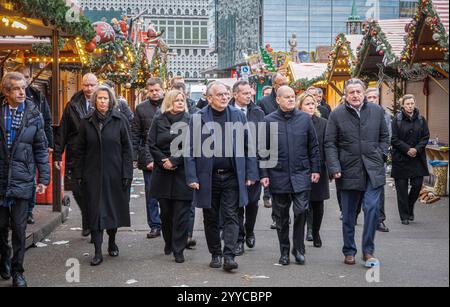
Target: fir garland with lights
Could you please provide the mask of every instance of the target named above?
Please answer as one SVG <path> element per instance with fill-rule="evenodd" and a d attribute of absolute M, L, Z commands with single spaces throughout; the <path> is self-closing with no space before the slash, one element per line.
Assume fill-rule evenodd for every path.
<path fill-rule="evenodd" d="M 86 41 L 90 41 L 95 35 L 94 31 L 89 20 L 83 16 L 79 16 L 79 20 L 73 22 L 67 21 L 66 16 L 71 8 L 67 6 L 64 0 L 54 0 L 50 1 L 34 0 L 13 0 L 12 2 L 14 10 L 25 15 L 25 17 L 41 19 L 46 26 L 50 24 L 55 26 L 61 30 L 66 34 L 70 36 L 77 36 L 81 37 Z"/>
<path fill-rule="evenodd" d="M 349 74 L 351 73 L 353 68 L 356 63 L 356 57 L 351 49 L 351 43 L 347 39 L 346 35 L 343 32 L 336 37 L 336 41 L 329 55 L 329 58 L 327 70 L 324 76 L 324 79 L 328 80 L 336 66 L 336 62 L 342 49 L 344 56 L 348 57 L 349 61 L 348 64 L 350 68 Z"/>
<path fill-rule="evenodd" d="M 364 37 L 362 41 L 360 46 L 357 47 L 357 56 L 355 61 L 353 62 L 355 65 L 353 68 L 352 75 L 356 76 L 360 75 L 362 67 L 363 59 L 371 45 L 376 46 L 376 50 L 379 56 L 383 56 L 383 66 L 397 68 L 400 62 L 392 50 L 392 47 L 379 25 L 377 21 L 373 21 L 366 25 L 363 31 Z"/>
<path fill-rule="evenodd" d="M 429 26 L 433 32 L 433 40 L 445 51 L 445 61 L 449 61 L 449 36 L 440 18 L 433 5 L 433 1 L 429 0 L 420 0 L 419 6 L 413 19 L 407 27 L 408 34 L 405 37 L 406 47 L 402 55 L 402 61 L 409 61 L 417 50 L 417 41 L 419 33 L 418 28 L 423 21 Z M 448 72 L 448 65 L 446 65 L 447 70 Z"/>

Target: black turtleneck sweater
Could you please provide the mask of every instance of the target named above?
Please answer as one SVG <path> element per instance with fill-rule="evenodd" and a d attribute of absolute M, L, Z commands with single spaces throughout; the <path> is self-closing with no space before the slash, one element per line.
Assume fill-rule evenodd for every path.
<path fill-rule="evenodd" d="M 219 170 L 233 170 L 233 163 L 231 158 L 225 156 L 226 150 L 225 152 L 226 145 L 225 134 L 225 130 L 227 118 L 226 110 L 221 112 L 220 112 L 216 110 L 212 109 L 213 115 L 213 120 L 218 124 L 219 124 L 222 130 L 222 152 L 221 157 L 214 157 L 214 163 L 213 167 L 214 171 Z"/>

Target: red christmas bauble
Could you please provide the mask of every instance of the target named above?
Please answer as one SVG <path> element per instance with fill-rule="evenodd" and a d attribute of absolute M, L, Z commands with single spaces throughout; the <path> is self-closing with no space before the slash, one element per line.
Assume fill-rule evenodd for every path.
<path fill-rule="evenodd" d="M 101 22 L 96 22 L 92 24 L 96 33 L 96 42 L 100 44 L 116 40 L 115 39 L 115 32 L 112 26 L 109 24 L 105 22 L 99 21 Z"/>
<path fill-rule="evenodd" d="M 85 49 L 88 53 L 92 53 L 96 49 L 97 43 L 96 45 L 96 40 L 95 38 L 89 42 L 85 45 Z"/>
<path fill-rule="evenodd" d="M 381 56 L 384 56 L 385 53 L 384 50 L 381 50 L 377 53 Z"/>

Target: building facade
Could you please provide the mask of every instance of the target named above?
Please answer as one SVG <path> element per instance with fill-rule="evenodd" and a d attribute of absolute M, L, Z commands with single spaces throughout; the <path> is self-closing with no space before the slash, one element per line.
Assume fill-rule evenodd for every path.
<path fill-rule="evenodd" d="M 210 21 L 209 25 L 210 49 L 218 53 L 218 70 L 225 71 L 232 69 L 238 63 L 245 63 L 246 56 L 258 52 L 261 43 L 262 35 L 262 0 L 231 1 L 225 0 L 209 0 Z"/>
<path fill-rule="evenodd" d="M 149 24 L 153 23 L 157 31 L 164 31 L 164 39 L 170 48 L 170 53 L 168 69 L 172 76 L 176 75 L 185 77 L 187 81 L 192 83 L 199 82 L 214 75 L 204 74 L 208 69 L 217 66 L 217 54 L 210 54 L 208 40 L 208 23 L 209 19 L 208 4 L 208 0 L 79 0 L 80 4 L 88 17 L 91 15 L 98 17 L 102 15 L 101 12 L 120 12 L 132 18 L 138 17 L 143 29 L 147 29 Z"/>
<path fill-rule="evenodd" d="M 229 77 L 231 72 L 245 61 L 245 55 L 258 52 L 259 48 L 270 44 L 275 51 L 290 51 L 289 41 L 294 33 L 297 35 L 298 51 L 316 51 L 316 47 L 333 45 L 338 34 L 347 32 L 347 21 L 350 15 L 355 13 L 363 21 L 368 18 L 381 19 L 411 18 L 418 4 L 418 0 L 278 0 L 248 0 L 244 1 L 230 0 L 209 0 L 209 6 L 210 17 L 208 31 L 210 49 L 218 54 L 218 72 L 224 77 Z M 352 11 L 352 6 L 356 7 L 356 12 Z"/>
<path fill-rule="evenodd" d="M 264 43 L 270 43 L 274 50 L 279 51 L 289 51 L 289 46 L 288 41 L 292 36 L 293 32 L 297 34 L 298 44 L 298 50 L 311 52 L 315 50 L 317 46 L 328 45 L 332 45 L 337 34 L 346 32 L 346 22 L 352 10 L 353 1 L 345 0 L 264 0 L 263 11 L 264 21 L 263 25 Z M 356 0 L 357 13 L 364 21 L 368 18 L 377 19 L 394 19 L 411 17 L 417 4 L 417 0 Z"/>

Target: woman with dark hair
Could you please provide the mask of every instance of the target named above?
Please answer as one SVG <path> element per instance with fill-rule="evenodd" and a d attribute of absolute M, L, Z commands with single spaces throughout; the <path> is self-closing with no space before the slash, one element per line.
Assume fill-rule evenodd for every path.
<path fill-rule="evenodd" d="M 91 262 L 91 266 L 99 266 L 103 261 L 102 251 L 103 233 L 106 229 L 109 236 L 108 252 L 111 257 L 119 257 L 119 250 L 115 240 L 118 228 L 131 226 L 129 209 L 130 189 L 133 176 L 132 144 L 130 138 L 128 121 L 114 108 L 116 104 L 114 93 L 108 86 L 102 86 L 97 89 L 92 98 L 96 110 L 81 121 L 76 147 L 75 164 L 75 173 L 76 177 L 85 197 L 91 234 L 95 247 L 95 256 Z"/>
<path fill-rule="evenodd" d="M 322 247 L 322 241 L 320 235 L 320 230 L 324 214 L 324 201 L 330 198 L 329 178 L 326 164 L 324 143 L 326 131 L 327 123 L 326 119 L 321 118 L 321 114 L 318 109 L 318 105 L 313 95 L 308 93 L 299 96 L 297 101 L 299 109 L 311 116 L 316 132 L 318 141 L 321 160 L 321 171 L 319 183 L 313 183 L 310 196 L 310 209 L 312 212 L 313 219 L 312 224 L 312 233 L 314 245 L 317 249 Z"/>
<path fill-rule="evenodd" d="M 416 98 L 412 95 L 407 95 L 402 98 L 401 103 L 402 107 L 401 111 L 394 120 L 392 124 L 392 137 L 393 155 L 392 176 L 395 180 L 398 199 L 398 206 L 402 223 L 404 225 L 408 225 L 415 219 L 414 210 L 415 204 L 418 200 L 425 176 L 429 176 L 426 153 L 425 149 L 428 144 L 430 137 L 429 129 L 426 121 L 416 107 Z M 411 189 L 409 192 L 409 185 L 411 185 Z"/>
<path fill-rule="evenodd" d="M 169 255 L 173 253 L 176 263 L 185 263 L 184 252 L 188 238 L 189 227 L 191 208 L 193 197 L 193 190 L 187 186 L 186 181 L 183 152 L 184 141 L 176 147 L 172 143 L 181 136 L 185 129 L 188 129 L 190 118 L 185 94 L 178 90 L 173 90 L 166 94 L 166 95 L 161 107 L 161 113 L 154 118 L 148 137 L 148 142 L 149 150 L 155 162 L 155 166 L 152 184 L 150 190 L 151 197 L 157 199 L 160 205 L 161 210 L 162 232 L 165 243 L 164 254 Z"/>

